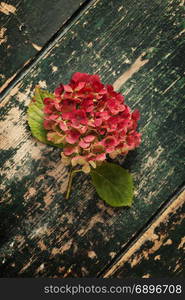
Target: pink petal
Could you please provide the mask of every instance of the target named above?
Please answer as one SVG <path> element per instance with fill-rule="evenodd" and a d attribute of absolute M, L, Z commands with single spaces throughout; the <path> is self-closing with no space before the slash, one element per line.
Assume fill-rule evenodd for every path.
<path fill-rule="evenodd" d="M 102 119 L 95 119 L 94 122 L 95 126 L 100 126 L 102 123 Z"/>
<path fill-rule="evenodd" d="M 59 124 L 60 129 L 64 131 L 68 130 L 68 126 L 67 125 L 64 121 L 60 121 Z"/>
<path fill-rule="evenodd" d="M 97 155 L 95 160 L 100 161 L 104 161 L 106 158 L 106 154 L 104 153 L 100 154 Z"/>
<path fill-rule="evenodd" d="M 49 118 L 47 119 L 51 120 L 55 120 L 60 116 L 57 114 L 53 114 L 47 117 Z"/>
<path fill-rule="evenodd" d="M 115 137 L 113 136 L 108 136 L 101 141 L 102 145 L 103 145 L 107 148 L 116 146 L 117 142 Z"/>
<path fill-rule="evenodd" d="M 68 156 L 74 153 L 75 151 L 76 153 L 76 147 L 69 145 L 67 146 L 65 146 L 63 150 L 63 151 L 66 156 Z"/>
<path fill-rule="evenodd" d="M 85 148 L 84 149 L 89 147 L 91 145 L 89 143 L 85 143 L 82 138 L 79 143 L 79 145 L 81 148 Z"/>
<path fill-rule="evenodd" d="M 93 135 L 88 135 L 84 137 L 83 140 L 87 143 L 88 143 L 92 142 L 95 138 L 95 136 Z"/>
<path fill-rule="evenodd" d="M 69 93 L 73 92 L 73 90 L 71 86 L 69 85 L 63 85 L 64 90 Z"/>
<path fill-rule="evenodd" d="M 67 142 L 71 144 L 75 144 L 78 140 L 80 136 L 80 133 L 76 130 L 72 130 L 74 129 L 70 130 L 66 132 L 66 136 L 65 138 Z"/>
<path fill-rule="evenodd" d="M 79 126 L 81 127 L 77 126 L 80 127 L 78 129 L 81 134 L 83 134 L 87 131 L 88 127 L 86 126 Z M 74 125 L 74 127 L 75 127 L 75 126 Z"/>

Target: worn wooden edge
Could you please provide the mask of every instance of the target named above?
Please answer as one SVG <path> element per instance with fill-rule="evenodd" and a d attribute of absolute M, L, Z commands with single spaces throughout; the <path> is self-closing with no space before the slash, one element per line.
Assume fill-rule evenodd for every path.
<path fill-rule="evenodd" d="M 23 66 L 23 68 L 11 77 L 7 85 L 2 91 L 0 94 L 0 101 L 4 99 L 17 84 L 27 75 L 44 56 L 49 52 L 66 33 L 82 16 L 85 13 L 89 10 L 89 8 L 98 2 L 100 0 L 86 0 L 73 14 L 63 25 L 49 40 L 43 47 L 35 56 L 31 58 L 29 62 Z"/>
<path fill-rule="evenodd" d="M 111 264 L 105 270 L 100 273 L 99 273 L 98 277 L 108 278 L 114 275 L 116 271 L 118 271 L 129 259 L 140 247 L 148 238 L 149 236 L 151 237 L 154 231 L 164 219 L 167 219 L 169 215 L 175 212 L 178 208 L 184 204 L 185 200 L 185 184 L 178 193 L 171 198 L 168 202 L 155 216 L 150 224 L 136 237 L 134 239 L 130 245 L 124 247 L 126 248 L 121 255 L 118 256 L 116 260 L 112 260 Z"/>

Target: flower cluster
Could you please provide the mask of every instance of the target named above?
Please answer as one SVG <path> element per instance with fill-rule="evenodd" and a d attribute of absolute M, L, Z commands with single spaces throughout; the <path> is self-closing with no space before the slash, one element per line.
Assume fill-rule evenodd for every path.
<path fill-rule="evenodd" d="M 128 151 L 138 147 L 141 141 L 141 135 L 136 131 L 139 114 L 138 110 L 131 112 L 130 108 L 124 104 L 124 96 L 119 93 L 115 92 L 112 86 L 102 84 L 98 75 L 92 75 L 77 72 L 73 74 L 69 84 L 65 85 L 61 84 L 55 91 L 53 97 L 44 99 L 44 127 L 47 131 L 47 140 L 57 144 L 63 143 L 63 157 L 68 158 L 69 162 L 74 166 L 78 164 L 82 164 L 82 170 L 87 173 L 90 171 L 90 167 L 95 167 L 100 164 L 105 160 L 108 154 L 112 159 L 121 154 L 125 155 Z"/>

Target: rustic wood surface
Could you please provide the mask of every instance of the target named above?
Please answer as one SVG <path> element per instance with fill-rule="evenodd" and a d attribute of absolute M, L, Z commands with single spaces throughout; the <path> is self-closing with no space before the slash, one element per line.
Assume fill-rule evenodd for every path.
<path fill-rule="evenodd" d="M 150 278 L 156 277 L 161 278 L 172 277 L 176 276 L 181 277 L 185 275 L 184 269 L 185 261 L 185 257 L 184 253 L 185 249 L 185 238 L 184 234 L 185 222 L 185 189 L 175 200 L 170 203 L 169 207 L 166 208 L 161 215 L 158 215 L 154 222 L 149 227 L 144 234 L 142 234 L 129 250 L 125 252 L 109 270 L 104 274 L 104 278 L 112 277 L 121 278 L 135 277 Z"/>
<path fill-rule="evenodd" d="M 185 153 L 184 132 L 185 125 L 184 78 L 185 62 L 182 58 L 185 50 L 184 33 L 184 1 L 157 0 L 155 1 L 117 0 L 112 1 L 96 0 L 68 30 L 57 39 L 55 45 L 50 49 L 26 72 L 24 76 L 1 102 L 1 176 L 0 235 L 1 241 L 0 256 L 1 262 L 0 277 L 83 277 L 104 276 L 125 253 L 131 251 L 131 241 L 137 241 L 138 236 L 145 233 L 146 225 L 152 222 L 154 215 L 160 215 L 160 211 L 172 197 L 185 184 L 184 151 Z M 51 91 L 61 82 L 67 82 L 74 71 L 99 73 L 104 83 L 111 83 L 126 96 L 126 102 L 133 108 L 140 108 L 141 114 L 140 129 L 143 135 L 141 147 L 129 154 L 122 165 L 131 170 L 135 184 L 135 199 L 131 208 L 112 208 L 104 203 L 97 195 L 88 176 L 81 174 L 76 175 L 70 200 L 65 201 L 65 193 L 69 171 L 60 160 L 60 150 L 39 143 L 32 137 L 27 122 L 26 111 L 35 85 L 39 83 L 41 87 L 46 87 Z M 152 273 L 149 267 L 144 275 L 140 269 L 146 265 L 145 259 L 137 259 L 144 249 L 136 244 L 135 252 L 127 258 L 134 254 L 139 265 L 134 267 L 134 275 L 141 276 Z M 174 209 L 174 216 L 167 214 L 164 225 L 168 227 L 173 236 L 172 223 L 176 215 L 181 220 L 181 207 L 178 202 Z M 129 264 L 121 266 L 116 276 L 122 276 L 122 269 L 128 268 L 128 277 L 133 275 Z M 179 235 L 178 244 L 184 233 L 184 226 L 176 229 Z M 173 267 L 171 272 L 175 277 L 178 273 Z M 162 232 L 160 224 L 156 224 L 157 231 Z M 149 255 L 150 262 L 154 258 Z M 169 234 L 168 239 L 173 239 Z"/>
<path fill-rule="evenodd" d="M 4 2 L 0 2 L 0 66 L 0 92 L 7 87 L 9 83 L 13 80 L 22 67 L 29 63 L 32 58 L 40 51 L 45 44 L 60 28 L 71 16 L 86 0 L 35 0 L 28 1 L 24 0 L 5 0 Z"/>

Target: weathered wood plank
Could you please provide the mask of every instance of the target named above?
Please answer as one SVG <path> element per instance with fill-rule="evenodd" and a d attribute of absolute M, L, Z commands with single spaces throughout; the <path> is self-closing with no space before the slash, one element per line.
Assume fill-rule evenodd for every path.
<path fill-rule="evenodd" d="M 184 8 L 181 1 L 160 0 L 156 1 L 116 0 L 112 1 L 98 0 L 70 29 L 10 93 L 1 103 L 1 125 L 3 136 L 1 140 L 1 162 L 3 166 L 1 174 L 2 185 L 1 189 L 2 195 L 0 211 L 2 247 L 0 251 L 1 263 L 1 276 L 40 277 L 95 276 L 106 266 L 159 208 L 182 184 L 185 178 L 184 161 L 185 146 L 184 141 L 184 107 L 184 72 L 185 62 L 181 59 L 185 49 L 184 40 Z M 139 108 L 142 116 L 140 126 L 143 136 L 142 147 L 128 155 L 124 165 L 132 171 L 135 181 L 135 200 L 131 209 L 109 207 L 98 197 L 90 183 L 90 178 L 82 174 L 75 176 L 73 192 L 70 199 L 66 201 L 64 195 L 67 182 L 68 170 L 60 161 L 60 150 L 40 144 L 33 139 L 29 130 L 26 119 L 27 106 L 35 84 L 46 86 L 51 90 L 62 81 L 66 82 L 74 71 L 99 73 L 105 83 L 113 83 L 125 93 L 128 105 Z"/>
<path fill-rule="evenodd" d="M 112 277 L 116 278 L 141 277 L 145 278 L 154 277 L 163 277 L 184 276 L 185 272 L 184 268 L 185 262 L 185 257 L 184 253 L 185 249 L 185 189 L 171 204 L 152 224 L 130 249 L 124 253 L 114 265 L 104 274 L 104 278 Z"/>
<path fill-rule="evenodd" d="M 36 55 L 37 52 L 41 50 L 45 43 L 54 35 L 79 7 L 83 3 L 87 0 L 64 0 L 60 1 L 56 0 L 38 0 L 24 1 L 22 0 L 10 1 L 1 2 L 0 7 L 1 28 L 0 35 L 0 55 L 1 59 L 0 66 L 0 92 L 10 83 L 21 68 L 30 61 L 31 58 Z"/>

